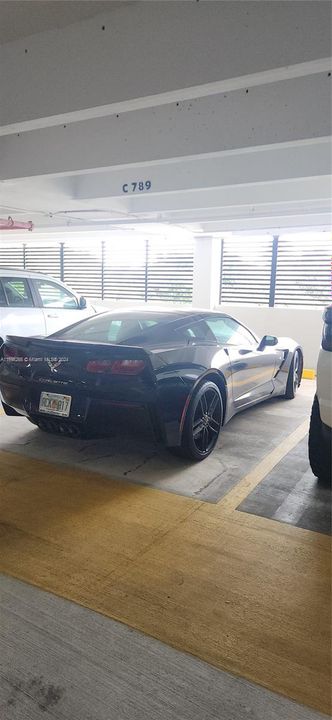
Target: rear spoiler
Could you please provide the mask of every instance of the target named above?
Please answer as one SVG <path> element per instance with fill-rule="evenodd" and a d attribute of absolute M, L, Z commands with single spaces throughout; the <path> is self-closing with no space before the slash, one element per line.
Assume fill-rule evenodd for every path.
<path fill-rule="evenodd" d="M 51 353 L 55 355 L 60 352 L 62 354 L 67 350 L 78 350 L 101 354 L 111 352 L 113 358 L 128 358 L 150 360 L 150 353 L 142 348 L 137 346 L 131 346 L 114 344 L 108 343 L 76 341 L 68 341 L 61 339 L 55 339 L 35 337 L 29 337 L 8 335 L 5 341 L 0 337 L 0 354 L 5 344 L 12 345 L 24 350 L 26 356 L 31 356 L 31 351 L 38 349 L 39 353 L 42 349 L 49 354 Z"/>

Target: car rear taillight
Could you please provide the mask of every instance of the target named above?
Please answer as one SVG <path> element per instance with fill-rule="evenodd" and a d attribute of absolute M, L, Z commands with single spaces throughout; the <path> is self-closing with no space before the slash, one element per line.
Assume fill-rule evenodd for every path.
<path fill-rule="evenodd" d="M 143 370 L 145 366 L 145 362 L 143 360 L 125 359 L 123 360 L 118 360 L 114 361 L 112 368 L 112 373 L 114 374 L 137 375 Z"/>
<path fill-rule="evenodd" d="M 3 358 L 13 362 L 18 361 L 16 362 L 21 362 L 23 361 L 25 357 L 21 349 L 13 345 L 8 345 L 4 344 L 2 349 L 3 357 Z"/>
<path fill-rule="evenodd" d="M 87 372 L 94 373 L 124 375 L 138 375 L 144 368 L 146 363 L 142 360 L 127 359 L 115 360 L 99 360 L 91 360 L 87 363 L 86 368 Z"/>

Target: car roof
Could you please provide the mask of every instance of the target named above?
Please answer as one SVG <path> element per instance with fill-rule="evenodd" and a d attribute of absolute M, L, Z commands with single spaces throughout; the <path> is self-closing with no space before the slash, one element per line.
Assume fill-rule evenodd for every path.
<path fill-rule="evenodd" d="M 75 295 L 78 293 L 65 283 L 59 279 L 47 274 L 44 274 L 19 268 L 4 267 L 0 266 L 0 278 L 12 277 L 32 279 L 39 279 L 48 280 L 56 283 L 67 289 Z"/>
<path fill-rule="evenodd" d="M 188 307 L 184 308 L 174 308 L 170 310 L 164 307 L 148 307 L 140 306 L 135 308 L 123 308 L 107 310 L 105 307 L 105 312 L 81 320 L 68 328 L 64 328 L 64 332 L 82 324 L 87 323 L 99 322 L 100 318 L 108 318 L 116 320 L 139 320 L 146 316 L 159 316 L 163 315 L 166 321 L 162 323 L 166 326 L 174 323 L 174 327 L 180 327 L 184 322 L 191 321 L 196 318 L 199 320 L 203 320 L 214 315 L 217 317 L 223 317 L 233 320 L 247 330 L 258 343 L 258 338 L 252 330 L 232 316 L 224 312 L 220 309 L 216 310 L 202 309 Z M 56 336 L 60 335 L 61 329 L 54 334 Z"/>
<path fill-rule="evenodd" d="M 20 277 L 35 278 L 33 277 L 40 278 L 50 278 L 51 276 L 36 272 L 23 269 L 23 268 L 10 267 L 6 266 L 7 267 L 0 266 L 0 276 L 4 277 L 9 276 L 11 277 L 13 273 Z M 52 280 L 54 279 L 52 276 Z"/>
<path fill-rule="evenodd" d="M 196 317 L 205 317 L 213 315 L 219 316 L 232 317 L 221 310 L 216 311 L 207 309 L 203 309 L 189 307 L 183 308 L 174 308 L 170 309 L 163 307 L 151 307 L 139 306 L 137 307 L 124 307 L 107 309 L 105 306 L 105 312 L 103 315 L 127 317 L 127 318 L 138 317 L 153 315 L 161 315 L 172 320 Z"/>

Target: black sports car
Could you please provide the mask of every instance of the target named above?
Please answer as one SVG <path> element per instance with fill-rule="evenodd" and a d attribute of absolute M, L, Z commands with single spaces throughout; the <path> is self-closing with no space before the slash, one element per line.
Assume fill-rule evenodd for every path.
<path fill-rule="evenodd" d="M 217 312 L 138 310 L 134 312 L 108 312 L 86 319 L 43 339 L 9 336 L 2 346 L 0 369 L 0 390 L 6 415 L 24 415 L 43 430 L 74 436 L 113 432 L 122 425 L 141 430 L 146 424 L 156 439 L 193 460 L 202 460 L 210 454 L 216 444 L 221 427 L 237 412 L 272 396 L 294 397 L 302 378 L 303 356 L 301 347 L 293 340 L 266 335 L 260 340 L 248 329 L 231 317 Z"/>

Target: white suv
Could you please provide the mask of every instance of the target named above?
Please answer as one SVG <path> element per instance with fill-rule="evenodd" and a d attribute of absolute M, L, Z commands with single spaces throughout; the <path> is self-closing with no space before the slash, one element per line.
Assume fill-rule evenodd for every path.
<path fill-rule="evenodd" d="M 317 389 L 313 404 L 312 409 L 309 433 L 309 456 L 311 468 L 314 474 L 322 484 L 331 484 L 332 436 L 332 305 L 325 309 L 323 317 L 324 321 L 322 339 L 322 343 L 319 355 L 317 370 Z"/>
<path fill-rule="evenodd" d="M 102 310 L 87 303 L 84 297 L 80 297 L 63 283 L 48 276 L 22 270 L 0 268 L 0 335 L 3 339 L 8 334 L 27 336 L 33 335 L 44 336 L 49 335 L 63 328 Z"/>

